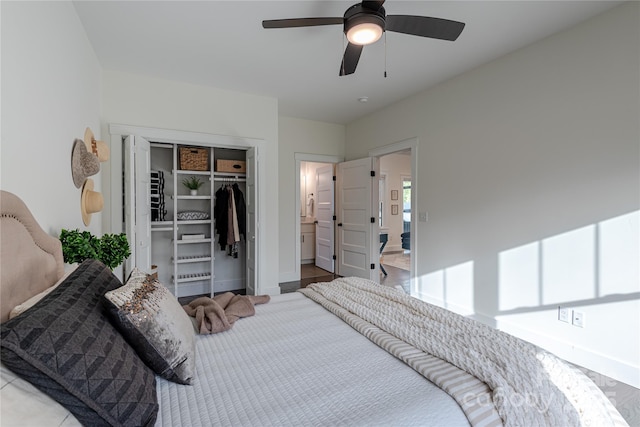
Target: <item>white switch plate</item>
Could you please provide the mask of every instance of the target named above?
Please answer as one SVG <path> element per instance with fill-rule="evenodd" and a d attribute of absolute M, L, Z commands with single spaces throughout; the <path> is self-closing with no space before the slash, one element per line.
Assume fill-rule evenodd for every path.
<path fill-rule="evenodd" d="M 558 320 L 563 322 L 570 323 L 571 319 L 571 309 L 566 307 L 563 307 L 559 306 L 558 309 Z"/>
<path fill-rule="evenodd" d="M 427 212 L 419 212 L 419 221 L 422 222 L 427 222 L 428 218 L 428 216 Z"/>
<path fill-rule="evenodd" d="M 572 322 L 573 325 L 579 327 L 584 328 L 585 322 L 585 316 L 583 312 L 573 311 Z"/>

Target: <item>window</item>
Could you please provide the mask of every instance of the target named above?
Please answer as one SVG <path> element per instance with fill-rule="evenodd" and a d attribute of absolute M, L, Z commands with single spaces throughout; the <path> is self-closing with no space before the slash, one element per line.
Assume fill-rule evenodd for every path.
<path fill-rule="evenodd" d="M 403 195 L 402 193 L 403 201 L 403 220 L 406 224 L 411 222 L 411 177 L 402 177 L 403 191 Z"/>
<path fill-rule="evenodd" d="M 378 214 L 379 220 L 379 227 L 382 228 L 385 226 L 386 220 L 386 215 L 385 217 L 384 212 L 386 189 L 386 175 L 382 174 L 381 173 L 379 181 L 379 199 L 378 206 L 379 210 Z"/>

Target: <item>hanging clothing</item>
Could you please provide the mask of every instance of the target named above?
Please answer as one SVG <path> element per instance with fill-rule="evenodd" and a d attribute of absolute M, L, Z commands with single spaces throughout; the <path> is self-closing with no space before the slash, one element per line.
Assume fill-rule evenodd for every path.
<path fill-rule="evenodd" d="M 215 196 L 214 210 L 215 228 L 218 235 L 218 241 L 221 250 L 225 250 L 227 245 L 228 223 L 228 204 L 229 194 L 225 186 L 222 186 L 216 191 Z"/>
<path fill-rule="evenodd" d="M 227 187 L 228 195 L 228 204 L 227 213 L 228 219 L 227 242 L 228 245 L 232 245 L 240 240 L 237 221 L 237 214 L 235 208 L 235 201 L 233 195 L 233 191 L 232 187 Z"/>
<path fill-rule="evenodd" d="M 238 217 L 236 208 L 235 197 L 232 197 L 232 207 L 233 223 L 234 239 L 235 243 L 240 241 L 240 236 L 238 224 Z"/>
<path fill-rule="evenodd" d="M 237 183 L 234 183 L 232 187 L 237 215 L 236 215 L 238 227 L 239 234 L 243 236 L 246 241 L 246 208 L 244 196 Z"/>
<path fill-rule="evenodd" d="M 246 240 L 246 207 L 243 194 L 236 182 L 231 186 L 225 185 L 216 191 L 215 196 L 214 208 L 215 228 L 218 237 L 218 241 L 221 250 L 227 250 L 228 255 L 238 258 L 238 243 L 243 236 Z"/>

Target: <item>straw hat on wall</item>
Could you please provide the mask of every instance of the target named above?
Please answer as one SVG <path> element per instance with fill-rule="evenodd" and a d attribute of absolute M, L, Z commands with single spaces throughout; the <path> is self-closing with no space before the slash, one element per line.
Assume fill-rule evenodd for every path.
<path fill-rule="evenodd" d="M 86 128 L 84 136 L 84 142 L 88 151 L 92 153 L 97 156 L 100 162 L 104 162 L 109 160 L 110 154 L 110 150 L 108 146 L 104 141 L 100 141 L 96 140 L 94 134 L 90 128 Z"/>
<path fill-rule="evenodd" d="M 86 179 L 90 176 L 94 175 L 100 171 L 100 164 L 98 158 L 94 155 L 86 150 L 86 146 L 83 141 L 79 139 L 75 139 L 72 151 L 71 161 L 72 177 L 74 184 L 77 188 L 81 188 Z"/>
<path fill-rule="evenodd" d="M 87 227 L 90 223 L 92 214 L 99 212 L 103 209 L 104 204 L 103 195 L 99 192 L 93 191 L 94 187 L 94 183 L 92 179 L 87 179 L 83 187 L 81 197 L 81 210 L 83 222 Z"/>

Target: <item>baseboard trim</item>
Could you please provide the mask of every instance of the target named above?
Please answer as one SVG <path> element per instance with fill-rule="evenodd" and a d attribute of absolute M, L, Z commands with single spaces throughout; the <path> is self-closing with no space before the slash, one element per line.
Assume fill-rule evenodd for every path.
<path fill-rule="evenodd" d="M 277 286 L 273 286 L 265 288 L 263 293 L 261 294 L 266 295 L 279 295 L 281 294 L 281 290 L 278 284 Z"/>
<path fill-rule="evenodd" d="M 527 329 L 508 321 L 500 319 L 495 319 L 475 313 L 474 317 L 486 324 L 486 321 L 480 320 L 479 316 L 489 320 L 489 325 L 495 324 L 496 328 L 510 334 L 539 346 L 565 360 L 593 371 L 607 376 L 613 379 L 640 389 L 640 366 L 635 366 L 629 363 L 608 356 L 593 350 L 562 341 L 550 336 L 531 330 Z"/>
<path fill-rule="evenodd" d="M 283 283 L 288 282 L 300 280 L 300 278 L 298 274 L 297 275 L 295 271 L 291 271 L 289 272 L 285 272 L 280 274 L 279 279 L 279 283 Z"/>

